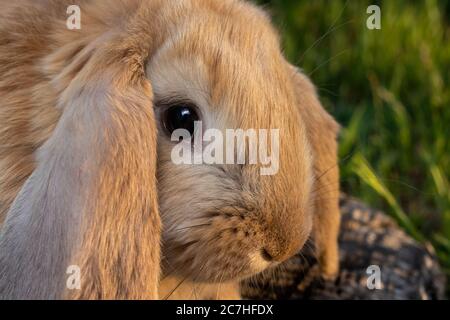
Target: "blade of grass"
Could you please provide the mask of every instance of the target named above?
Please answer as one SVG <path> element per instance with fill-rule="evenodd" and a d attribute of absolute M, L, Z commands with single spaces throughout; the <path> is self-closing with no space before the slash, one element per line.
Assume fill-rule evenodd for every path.
<path fill-rule="evenodd" d="M 394 217 L 403 228 L 412 236 L 417 240 L 423 242 L 425 238 L 416 228 L 412 222 L 409 218 L 404 212 L 392 194 L 377 176 L 374 171 L 368 163 L 364 156 L 359 153 L 354 155 L 352 162 L 352 167 L 354 172 L 368 185 L 373 189 L 381 196 L 382 196 L 392 209 Z"/>

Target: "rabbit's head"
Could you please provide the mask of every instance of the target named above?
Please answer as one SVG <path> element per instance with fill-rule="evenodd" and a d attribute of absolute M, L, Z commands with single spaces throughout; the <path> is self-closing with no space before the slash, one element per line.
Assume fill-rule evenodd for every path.
<path fill-rule="evenodd" d="M 223 281 L 242 278 L 259 272 L 286 259 L 300 250 L 310 236 L 313 225 L 313 156 L 305 124 L 300 111 L 298 95 L 314 95 L 313 87 L 305 87 L 305 92 L 298 93 L 293 80 L 295 72 L 282 55 L 278 37 L 264 12 L 246 3 L 235 1 L 180 1 L 177 6 L 170 6 L 170 17 L 167 21 L 168 34 L 148 61 L 146 73 L 152 84 L 155 100 L 155 111 L 158 128 L 158 182 L 159 204 L 163 225 L 163 265 L 165 274 L 174 274 L 200 281 Z M 176 129 L 185 129 L 197 137 L 212 128 L 219 130 L 223 135 L 223 148 L 222 163 L 177 163 L 173 158 L 179 141 L 171 138 Z M 256 164 L 249 161 L 249 138 L 244 153 L 245 163 L 226 163 L 226 153 L 231 151 L 226 129 L 254 129 L 257 136 L 262 128 L 267 130 L 268 155 L 276 156 L 277 168 L 270 174 L 262 174 L 267 163 L 263 164 L 258 154 Z M 218 138 L 203 139 L 203 151 Z M 271 140 L 271 129 L 278 129 L 279 138 Z M 201 121 L 201 128 L 195 128 L 195 121 Z M 193 156 L 198 156 L 198 150 L 192 150 Z"/>
<path fill-rule="evenodd" d="M 116 0 L 113 6 L 108 1 L 76 1 L 82 8 L 81 30 L 69 30 L 64 19 L 69 1 L 24 1 L 25 11 L 17 4 L 9 5 L 0 22 L 8 39 L 0 48 L 6 62 L 1 66 L 6 80 L 0 83 L 0 95 L 4 104 L 0 122 L 9 127 L 0 141 L 6 145 L 19 139 L 27 147 L 27 158 L 16 152 L 6 153 L 0 158 L 5 174 L 0 176 L 1 221 L 5 207 L 9 207 L 0 238 L 0 293 L 6 289 L 9 297 L 62 297 L 65 293 L 65 277 L 68 264 L 79 266 L 86 286 L 68 296 L 83 298 L 156 298 L 161 264 L 165 273 L 201 282 L 222 282 L 242 279 L 283 261 L 298 251 L 311 236 L 326 275 L 334 275 L 337 270 L 337 239 L 339 212 L 337 201 L 336 124 L 321 106 L 308 79 L 286 61 L 281 52 L 278 36 L 264 13 L 246 2 L 235 0 Z M 33 16 L 33 23 L 17 26 Z M 328 194 L 322 199 L 319 190 Z M 162 260 L 160 256 L 160 239 L 162 243 Z"/>

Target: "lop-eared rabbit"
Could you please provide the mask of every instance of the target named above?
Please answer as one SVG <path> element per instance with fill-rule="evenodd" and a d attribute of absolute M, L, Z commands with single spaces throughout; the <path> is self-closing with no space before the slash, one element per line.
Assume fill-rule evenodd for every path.
<path fill-rule="evenodd" d="M 337 236 L 339 225 L 337 148 L 336 139 L 338 126 L 322 107 L 308 78 L 286 61 L 281 52 L 279 39 L 266 13 L 249 3 L 235 0 L 129 0 L 99 1 L 28 0 L 2 1 L 0 17 L 0 272 L 0 299 L 90 299 L 239 298 L 238 281 L 277 265 L 299 251 L 309 239 L 314 243 L 324 277 L 333 277 L 338 271 Z M 170 135 L 178 128 L 191 129 L 194 121 L 202 121 L 203 129 L 279 129 L 279 168 L 275 175 L 261 175 L 262 163 L 219 164 L 176 164 L 170 159 L 175 143 Z M 67 28 L 68 8 L 72 4 L 80 7 L 80 29 Z M 69 286 L 73 270 L 79 271 L 80 281 L 76 288 Z"/>

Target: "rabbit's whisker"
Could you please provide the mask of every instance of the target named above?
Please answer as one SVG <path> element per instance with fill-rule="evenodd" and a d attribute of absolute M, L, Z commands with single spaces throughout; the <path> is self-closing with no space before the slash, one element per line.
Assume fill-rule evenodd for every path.
<path fill-rule="evenodd" d="M 356 151 L 356 149 L 355 149 L 343 158 L 338 161 L 338 162 L 322 172 L 316 177 L 314 179 L 315 184 L 317 182 L 324 176 L 339 165 L 347 161 L 352 158 Z"/>
<path fill-rule="evenodd" d="M 344 25 L 350 22 L 350 21 L 347 22 L 335 27 L 337 23 L 342 16 L 347 6 L 348 2 L 348 0 L 347 0 L 344 5 L 340 13 L 329 28 L 325 33 L 325 34 L 318 38 L 311 46 L 307 48 L 299 59 L 298 58 L 297 64 L 299 64 L 303 59 L 306 55 L 306 53 L 312 49 L 328 36 L 330 34 L 338 29 Z"/>
<path fill-rule="evenodd" d="M 217 288 L 216 299 L 217 301 L 219 298 L 220 293 L 223 277 L 225 272 L 223 271 L 222 271 L 220 276 Z"/>
<path fill-rule="evenodd" d="M 212 224 L 210 223 L 203 223 L 201 224 L 193 225 L 180 228 L 174 230 L 177 231 L 188 229 L 199 227 L 205 226 L 209 226 Z"/>
<path fill-rule="evenodd" d="M 308 47 L 300 57 L 298 60 L 297 64 L 298 64 L 303 61 L 303 60 L 307 53 L 315 47 L 329 35 L 333 32 L 336 31 L 344 26 L 354 22 L 353 20 L 349 20 L 349 21 L 344 22 L 336 26 L 334 24 L 321 36 L 309 47 Z M 336 20 L 335 24 L 337 22 Z"/>
<path fill-rule="evenodd" d="M 166 297 L 162 300 L 168 300 L 173 294 L 184 282 L 185 281 L 186 281 L 188 277 L 187 276 L 183 278 L 167 296 L 166 294 Z"/>

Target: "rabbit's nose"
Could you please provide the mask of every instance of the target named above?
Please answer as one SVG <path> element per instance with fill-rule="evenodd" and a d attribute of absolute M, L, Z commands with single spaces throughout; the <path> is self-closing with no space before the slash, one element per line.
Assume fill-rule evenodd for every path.
<path fill-rule="evenodd" d="M 267 249 L 263 248 L 261 251 L 261 255 L 265 261 L 271 262 L 275 259 L 274 258 L 272 255 Z"/>
<path fill-rule="evenodd" d="M 304 245 L 304 241 L 289 241 L 291 242 L 283 241 L 278 241 L 269 243 L 261 250 L 261 254 L 264 260 L 271 262 L 281 262 L 289 258 L 298 252 Z"/>
<path fill-rule="evenodd" d="M 290 251 L 288 252 L 283 250 L 273 249 L 263 248 L 261 254 L 264 259 L 265 260 L 269 262 L 281 262 L 287 259 L 297 252 L 295 251 Z"/>

